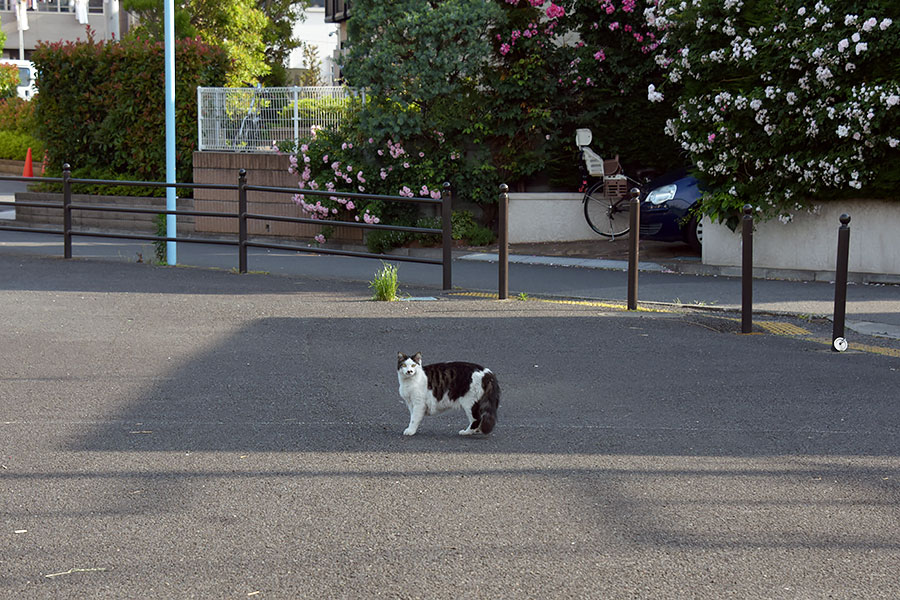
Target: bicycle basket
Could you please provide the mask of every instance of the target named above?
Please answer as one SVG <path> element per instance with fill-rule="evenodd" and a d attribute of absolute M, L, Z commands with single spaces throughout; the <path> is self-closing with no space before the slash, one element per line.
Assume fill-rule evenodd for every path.
<path fill-rule="evenodd" d="M 604 192 L 605 196 L 613 198 L 619 198 L 627 196 L 629 191 L 629 184 L 626 176 L 622 175 L 604 177 Z"/>

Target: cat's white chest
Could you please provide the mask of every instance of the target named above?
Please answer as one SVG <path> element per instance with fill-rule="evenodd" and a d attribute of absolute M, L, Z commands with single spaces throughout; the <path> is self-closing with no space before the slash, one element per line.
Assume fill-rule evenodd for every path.
<path fill-rule="evenodd" d="M 424 414 L 431 415 L 437 414 L 451 407 L 454 404 L 450 402 L 441 402 L 435 398 L 427 386 L 427 378 L 423 375 L 410 378 L 399 378 L 399 394 L 411 411 L 416 407 L 424 407 Z"/>

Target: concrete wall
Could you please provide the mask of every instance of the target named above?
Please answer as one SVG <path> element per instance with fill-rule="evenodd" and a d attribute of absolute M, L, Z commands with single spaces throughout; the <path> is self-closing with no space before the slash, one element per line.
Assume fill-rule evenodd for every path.
<path fill-rule="evenodd" d="M 237 184 L 239 169 L 247 170 L 247 182 L 251 185 L 298 188 L 298 176 L 288 173 L 289 156 L 272 153 L 249 153 L 203 152 L 194 152 L 193 167 L 194 183 Z M 306 217 L 298 206 L 291 201 L 292 194 L 250 191 L 248 195 L 248 212 L 258 214 L 298 217 Z M 247 223 L 249 235 L 280 236 L 310 240 L 320 232 L 322 226 L 271 221 L 251 220 Z M 237 213 L 237 192 L 230 190 L 210 190 L 198 189 L 194 191 L 195 210 Z M 197 233 L 238 233 L 238 223 L 235 218 L 196 217 L 196 229 Z M 362 243 L 364 230 L 346 227 L 335 227 L 335 232 L 328 239 L 349 243 Z"/>
<path fill-rule="evenodd" d="M 900 275 L 900 202 L 856 200 L 824 203 L 819 206 L 817 215 L 804 212 L 795 214 L 792 221 L 786 224 L 776 220 L 757 224 L 754 234 L 753 251 L 755 268 L 807 271 L 818 272 L 821 279 L 832 280 L 835 267 L 837 247 L 837 232 L 840 225 L 839 217 L 844 212 L 851 216 L 849 267 L 850 273 L 867 273 Z M 722 225 L 714 225 L 707 221 L 704 228 L 703 264 L 725 266 L 741 266 L 741 232 L 734 232 Z"/>
<path fill-rule="evenodd" d="M 510 202 L 509 211 L 509 243 L 551 242 L 557 241 L 597 240 L 598 236 L 587 224 L 584 217 L 582 199 L 584 194 L 576 193 L 509 193 Z"/>

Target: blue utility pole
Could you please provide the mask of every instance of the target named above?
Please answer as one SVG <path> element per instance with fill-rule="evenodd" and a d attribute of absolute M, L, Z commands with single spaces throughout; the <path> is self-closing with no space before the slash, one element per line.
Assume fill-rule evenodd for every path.
<path fill-rule="evenodd" d="M 175 149 L 175 63 L 174 40 L 174 0 L 165 0 L 164 14 L 165 60 L 165 110 L 166 132 L 166 182 L 171 184 L 176 182 Z M 168 214 L 166 220 L 166 237 L 175 238 L 177 234 L 177 217 L 173 214 Z M 176 242 L 168 241 L 166 246 L 167 252 L 167 264 L 172 265 L 177 265 L 177 251 Z M 166 205 L 167 212 L 176 210 L 176 188 L 167 186 Z"/>

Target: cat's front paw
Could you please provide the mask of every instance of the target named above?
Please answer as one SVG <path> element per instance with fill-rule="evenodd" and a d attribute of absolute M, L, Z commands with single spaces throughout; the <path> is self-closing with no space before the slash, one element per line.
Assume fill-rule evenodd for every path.
<path fill-rule="evenodd" d="M 411 436 L 415 434 L 417 430 L 417 429 L 412 427 L 408 427 L 403 431 L 403 435 L 407 436 Z"/>
<path fill-rule="evenodd" d="M 457 433 L 461 436 L 465 436 L 472 435 L 478 432 L 478 430 L 467 428 L 462 430 L 461 430 Z"/>

